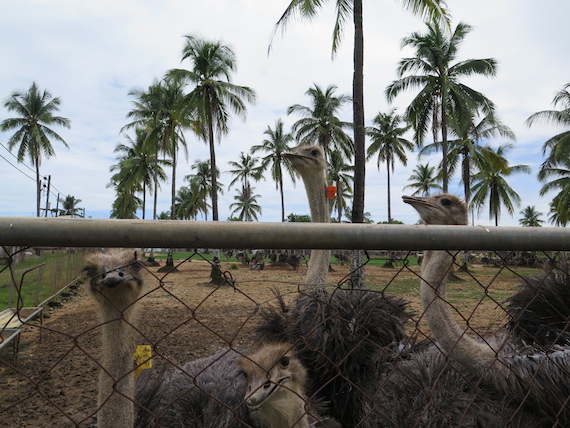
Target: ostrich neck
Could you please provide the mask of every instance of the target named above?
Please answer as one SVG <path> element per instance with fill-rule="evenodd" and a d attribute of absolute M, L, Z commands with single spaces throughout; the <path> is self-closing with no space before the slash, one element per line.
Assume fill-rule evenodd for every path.
<path fill-rule="evenodd" d="M 492 375 L 489 369 L 497 360 L 495 351 L 485 343 L 476 341 L 468 335 L 456 322 L 450 309 L 446 294 L 447 278 L 453 264 L 454 255 L 446 251 L 425 251 L 425 259 L 422 267 L 420 292 L 423 309 L 429 326 L 437 341 L 446 354 L 460 363 L 476 376 L 488 376 Z"/>
<path fill-rule="evenodd" d="M 102 351 L 100 380 L 98 402 L 98 424 L 99 428 L 124 427 L 133 427 L 135 419 L 134 404 L 134 391 L 133 358 L 134 344 L 132 323 L 136 320 L 135 308 L 131 307 L 125 310 L 122 314 L 113 306 L 102 312 Z"/>
<path fill-rule="evenodd" d="M 323 170 L 319 177 L 303 177 L 310 207 L 312 222 L 329 223 L 330 219 L 329 205 L 327 200 L 325 191 L 326 185 L 326 176 Z M 331 251 L 329 250 L 312 250 L 309 262 L 309 266 L 306 280 L 307 286 L 324 286 L 327 282 Z"/>

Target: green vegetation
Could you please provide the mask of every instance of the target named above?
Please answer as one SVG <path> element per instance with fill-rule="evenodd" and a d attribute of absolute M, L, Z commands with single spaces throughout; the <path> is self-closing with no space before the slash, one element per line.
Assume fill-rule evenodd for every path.
<path fill-rule="evenodd" d="M 23 301 L 23 306 L 35 306 L 48 298 L 80 276 L 82 267 L 83 253 L 42 252 L 42 257 L 28 257 L 14 266 L 14 277 L 18 290 L 21 286 L 20 296 Z M 12 286 L 12 276 L 8 267 L 0 266 L 3 270 L 0 274 L 0 310 L 16 306 L 18 295 Z"/>

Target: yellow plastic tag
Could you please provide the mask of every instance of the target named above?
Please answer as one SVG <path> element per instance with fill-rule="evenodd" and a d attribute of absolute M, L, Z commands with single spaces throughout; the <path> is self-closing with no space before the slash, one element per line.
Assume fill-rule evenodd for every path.
<path fill-rule="evenodd" d="M 150 345 L 138 345 L 133 355 L 134 361 L 136 366 L 135 371 L 135 379 L 137 379 L 143 370 L 152 368 L 152 349 Z"/>

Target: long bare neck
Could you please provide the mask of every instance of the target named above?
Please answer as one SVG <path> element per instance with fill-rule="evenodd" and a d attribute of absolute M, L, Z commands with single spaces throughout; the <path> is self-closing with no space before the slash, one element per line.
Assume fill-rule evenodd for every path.
<path fill-rule="evenodd" d="M 137 318 L 136 307 L 131 306 L 125 309 L 125 302 L 119 302 L 118 307 L 107 301 L 101 301 L 102 336 L 102 352 L 98 402 L 99 411 L 97 416 L 99 428 L 125 427 L 129 428 L 134 426 L 135 419 L 134 400 L 135 387 L 133 370 L 134 332 L 133 326 Z"/>
<path fill-rule="evenodd" d="M 265 405 L 260 410 L 260 416 L 269 428 L 280 428 L 284 427 L 305 428 L 310 428 L 309 418 L 305 408 L 305 404 L 306 398 L 302 391 L 287 391 L 283 391 L 281 395 Z"/>
<path fill-rule="evenodd" d="M 423 309 L 430 328 L 440 346 L 447 355 L 459 362 L 474 375 L 478 377 L 484 376 L 486 378 L 491 375 L 491 366 L 497 362 L 495 351 L 486 343 L 476 341 L 465 332 L 458 324 L 454 318 L 448 302 L 446 292 L 448 271 L 450 272 L 454 259 L 454 254 L 446 251 L 425 251 L 425 258 L 422 268 L 420 292 Z M 501 365 L 497 364 L 493 368 L 493 372 Z"/>
<path fill-rule="evenodd" d="M 326 185 L 326 178 L 325 171 L 322 169 L 317 177 L 303 177 L 310 207 L 312 222 L 326 223 L 330 223 L 330 211 L 325 191 Z M 308 287 L 319 286 L 323 286 L 327 283 L 331 251 L 329 250 L 312 250 L 309 262 L 309 268 L 307 274 L 306 283 Z"/>

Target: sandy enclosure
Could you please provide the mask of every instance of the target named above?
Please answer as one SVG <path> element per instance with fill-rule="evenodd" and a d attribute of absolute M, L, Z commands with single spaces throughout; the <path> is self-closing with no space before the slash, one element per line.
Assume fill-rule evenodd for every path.
<path fill-rule="evenodd" d="M 289 300 L 297 293 L 307 267 L 301 266 L 297 272 L 283 268 L 254 271 L 222 262 L 222 268 L 235 283 L 235 288 L 227 286 L 215 287 L 208 285 L 210 278 L 210 264 L 199 259 L 179 265 L 179 272 L 166 275 L 155 272 L 158 268 L 148 268 L 146 294 L 141 300 L 141 311 L 138 344 L 154 343 L 154 353 L 160 355 L 155 361 L 155 370 L 209 355 L 229 344 L 241 348 L 253 347 L 252 331 L 257 321 L 259 306 L 276 303 L 271 288 L 277 287 Z M 17 427 L 89 426 L 94 422 L 92 415 L 96 412 L 98 371 L 97 362 L 100 356 L 100 324 L 95 306 L 88 294 L 85 286 L 81 286 L 77 294 L 51 313 L 51 318 L 44 320 L 41 342 L 37 326 L 26 326 L 22 334 L 19 361 L 16 367 L 11 366 L 11 354 L 7 349 L 1 353 L 0 370 L 1 388 L 0 426 Z M 409 301 L 412 308 L 419 313 L 419 267 L 404 270 L 366 266 L 367 283 L 390 294 L 392 290 Z M 495 328 L 504 321 L 504 311 L 491 299 L 477 304 L 477 300 L 456 298 L 456 307 L 466 316 L 472 316 L 471 324 L 484 330 Z M 330 275 L 331 284 L 339 284 L 349 273 L 349 267 L 336 265 Z M 508 295 L 516 288 L 514 279 L 506 281 L 493 280 L 492 288 Z M 473 271 L 481 284 L 488 285 L 496 272 L 488 272 L 484 267 L 476 267 Z M 451 284 L 458 296 L 471 292 L 475 285 L 467 281 Z M 422 322 L 410 321 L 410 333 L 419 326 L 425 334 L 430 334 Z M 398 281 L 407 284 L 408 291 L 402 294 L 402 287 L 397 288 Z"/>

